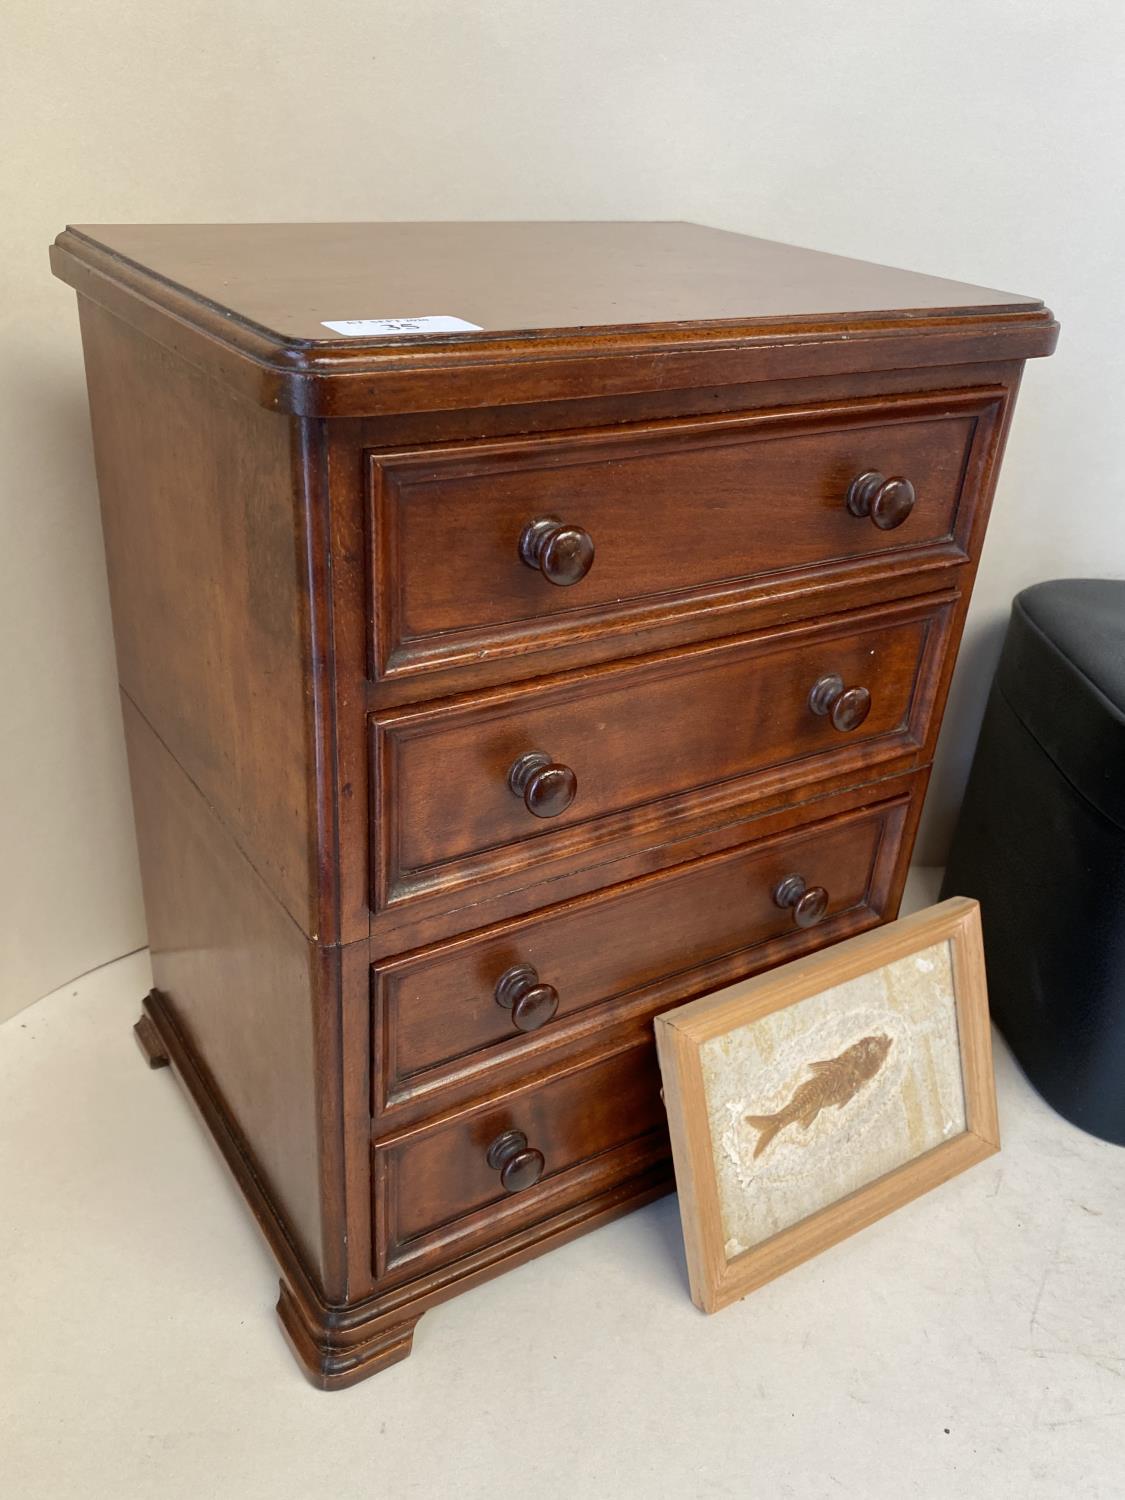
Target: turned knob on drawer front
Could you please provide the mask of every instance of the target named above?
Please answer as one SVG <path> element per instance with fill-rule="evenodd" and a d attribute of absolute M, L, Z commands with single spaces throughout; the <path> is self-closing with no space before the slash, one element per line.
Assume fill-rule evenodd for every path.
<path fill-rule="evenodd" d="M 546 1163 L 542 1152 L 528 1146 L 527 1136 L 521 1131 L 513 1129 L 505 1132 L 496 1138 L 489 1147 L 486 1158 L 489 1166 L 500 1173 L 501 1183 L 506 1192 L 514 1193 L 532 1186 L 539 1181 Z"/>
<path fill-rule="evenodd" d="M 829 898 L 827 890 L 821 886 L 808 887 L 804 878 L 796 873 L 784 878 L 776 887 L 773 894 L 776 906 L 792 911 L 796 926 L 808 929 L 820 922 L 827 912 Z"/>
<path fill-rule="evenodd" d="M 509 770 L 508 781 L 511 791 L 522 799 L 528 811 L 540 818 L 557 816 L 566 810 L 574 800 L 577 790 L 577 777 L 570 767 L 552 761 L 551 757 L 541 752 L 529 752 L 516 760 Z"/>
<path fill-rule="evenodd" d="M 885 477 L 882 473 L 871 471 L 858 476 L 850 485 L 846 499 L 847 509 L 856 517 L 869 518 L 879 530 L 890 530 L 902 525 L 912 512 L 916 497 L 914 488 L 910 481 L 900 476 Z"/>
<path fill-rule="evenodd" d="M 519 553 L 525 564 L 540 571 L 546 580 L 557 586 L 568 586 L 577 583 L 589 573 L 594 560 L 594 544 L 589 534 L 580 527 L 564 523 L 559 517 L 549 516 L 533 521 L 525 527 L 519 542 Z"/>
<path fill-rule="evenodd" d="M 538 973 L 532 965 L 522 964 L 508 969 L 496 984 L 495 999 L 498 1005 L 511 1011 L 513 1024 L 518 1031 L 529 1032 L 537 1029 L 553 1018 L 558 1009 L 559 995 L 555 987 L 540 982 Z"/>
<path fill-rule="evenodd" d="M 814 715 L 829 717 L 833 727 L 840 732 L 849 732 L 860 726 L 867 717 L 871 706 L 871 695 L 867 687 L 859 686 L 847 688 L 839 674 L 827 674 L 816 681 L 809 695 L 808 704 Z"/>

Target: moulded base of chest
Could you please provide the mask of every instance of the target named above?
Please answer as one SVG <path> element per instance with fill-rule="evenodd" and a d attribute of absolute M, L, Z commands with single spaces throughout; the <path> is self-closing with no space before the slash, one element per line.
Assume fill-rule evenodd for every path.
<path fill-rule="evenodd" d="M 674 1186 L 670 1154 L 661 1150 L 635 1174 L 471 1254 L 386 1292 L 348 1303 L 328 1304 L 310 1279 L 282 1213 L 257 1169 L 234 1120 L 230 1117 L 206 1064 L 197 1056 L 161 994 L 155 990 L 146 997 L 137 1035 L 150 1066 L 170 1064 L 185 1086 L 238 1183 L 282 1271 L 277 1311 L 287 1340 L 305 1375 L 317 1387 L 327 1390 L 346 1387 L 406 1357 L 411 1351 L 414 1327 L 424 1312 L 453 1296 L 660 1197 Z"/>
<path fill-rule="evenodd" d="M 423 1313 L 442 1302 L 579 1236 L 641 1207 L 675 1189 L 671 1158 L 664 1154 L 641 1173 L 579 1203 L 552 1218 L 397 1291 L 338 1309 L 309 1301 L 282 1279 L 277 1309 L 287 1340 L 308 1379 L 323 1390 L 347 1387 L 404 1358 L 411 1352 L 414 1328 Z"/>

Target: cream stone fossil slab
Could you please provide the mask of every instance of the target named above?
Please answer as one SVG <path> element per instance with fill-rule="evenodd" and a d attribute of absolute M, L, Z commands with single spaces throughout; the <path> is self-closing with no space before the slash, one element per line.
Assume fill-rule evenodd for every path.
<path fill-rule="evenodd" d="M 658 1016 L 656 1027 L 693 1300 L 712 1312 L 999 1149 L 979 907 L 958 897 Z"/>

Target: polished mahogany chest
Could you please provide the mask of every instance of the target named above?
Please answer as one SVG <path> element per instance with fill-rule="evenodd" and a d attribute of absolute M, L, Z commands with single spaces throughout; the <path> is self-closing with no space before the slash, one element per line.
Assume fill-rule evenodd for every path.
<path fill-rule="evenodd" d="M 53 267 L 78 293 L 155 986 L 137 1032 L 152 1062 L 173 1062 L 231 1165 L 281 1265 L 281 1322 L 311 1379 L 342 1386 L 407 1353 L 418 1316 L 439 1300 L 667 1190 L 671 1170 L 651 1025 L 659 1010 L 895 916 L 1024 359 L 1052 351 L 1057 327 L 1041 302 L 679 223 L 72 227 L 53 246 Z"/>

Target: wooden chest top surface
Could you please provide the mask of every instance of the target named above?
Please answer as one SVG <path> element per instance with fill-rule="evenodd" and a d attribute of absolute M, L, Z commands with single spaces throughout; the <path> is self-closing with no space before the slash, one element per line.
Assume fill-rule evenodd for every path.
<path fill-rule="evenodd" d="M 289 342 L 340 342 L 324 321 L 452 315 L 480 326 L 483 335 L 529 336 L 566 330 L 594 334 L 605 330 L 863 318 L 913 319 L 952 312 L 1028 312 L 1043 307 L 1037 299 L 687 223 L 671 222 L 399 223 L 75 226 L 69 233 L 151 272 L 227 314 Z M 422 334 L 426 343 L 477 343 L 481 339 L 463 334 Z M 419 340 L 408 335 L 391 341 L 408 344 Z"/>
<path fill-rule="evenodd" d="M 1052 315 L 1038 300 L 685 223 L 510 222 L 506 223 L 165 225 L 78 226 L 66 229 L 51 248 L 54 272 L 86 297 L 265 408 L 324 418 L 498 407 L 577 397 L 705 388 L 778 378 L 1026 357 L 1051 353 L 1058 333 Z M 325 323 L 434 317 L 460 319 L 476 328 L 453 332 L 342 335 Z"/>

